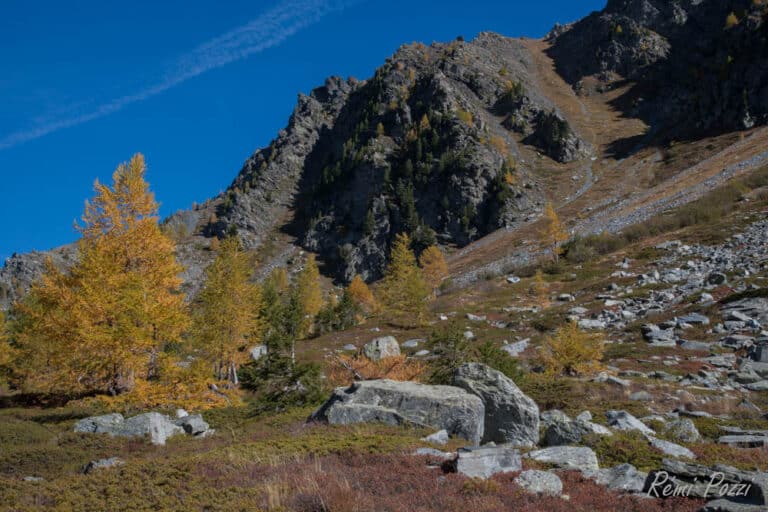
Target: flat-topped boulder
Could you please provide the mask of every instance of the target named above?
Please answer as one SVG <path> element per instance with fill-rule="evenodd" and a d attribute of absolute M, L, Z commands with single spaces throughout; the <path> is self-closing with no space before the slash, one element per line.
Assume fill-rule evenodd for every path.
<path fill-rule="evenodd" d="M 522 468 L 522 461 L 520 452 L 507 446 L 486 446 L 477 448 L 464 448 L 459 450 L 454 464 L 457 472 L 469 477 L 486 479 L 497 473 L 512 472 L 520 471 Z"/>
<path fill-rule="evenodd" d="M 444 429 L 451 435 L 465 439 L 475 444 L 479 444 L 483 437 L 485 408 L 481 399 L 455 386 L 434 385 L 386 380 L 359 381 L 346 388 L 337 388 L 327 402 L 318 409 L 309 419 L 343 425 L 358 423 L 378 422 L 393 425 L 410 424 L 437 429 Z"/>
<path fill-rule="evenodd" d="M 148 412 L 125 419 L 122 415 L 117 413 L 85 418 L 78 421 L 73 428 L 74 432 L 107 434 L 120 437 L 137 437 L 148 436 L 152 444 L 164 445 L 167 439 L 175 435 L 186 433 L 195 437 L 208 435 L 213 432 L 199 414 L 184 416 L 176 419 L 172 419 L 166 415 L 155 412 Z"/>

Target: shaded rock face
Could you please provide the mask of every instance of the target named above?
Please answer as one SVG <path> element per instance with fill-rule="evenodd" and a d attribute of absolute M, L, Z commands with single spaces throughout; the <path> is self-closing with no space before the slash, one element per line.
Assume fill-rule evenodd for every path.
<path fill-rule="evenodd" d="M 328 130 L 324 132 L 305 161 L 296 202 L 296 219 L 291 229 L 306 249 L 320 253 L 339 279 L 349 281 L 356 273 L 369 280 L 382 276 L 393 235 L 404 230 L 414 238 L 417 249 L 438 241 L 462 246 L 500 227 L 511 226 L 540 211 L 542 198 L 537 183 L 525 165 L 513 163 L 521 160 L 511 128 L 500 123 L 499 115 L 519 117 L 515 130 L 531 134 L 539 126 L 537 113 L 550 111 L 553 107 L 545 98 L 520 93 L 512 103 L 507 103 L 507 82 L 521 84 L 529 79 L 522 61 L 531 60 L 525 48 L 514 40 L 484 33 L 473 42 L 402 46 L 369 81 L 357 83 Z M 541 146 L 561 144 L 548 140 L 548 130 L 542 130 L 530 143 Z M 516 177 L 513 185 L 504 180 L 507 170 Z M 573 156 L 567 151 L 545 151 L 557 156 Z M 498 73 L 506 67 L 506 78 Z"/>
<path fill-rule="evenodd" d="M 67 268 L 74 262 L 76 254 L 75 245 L 68 245 L 55 250 L 44 252 L 35 251 L 23 254 L 13 254 L 0 269 L 0 310 L 8 309 L 12 303 L 26 294 L 32 284 L 44 271 L 47 259 L 50 258 L 55 267 L 62 269 Z"/>
<path fill-rule="evenodd" d="M 521 391 L 513 381 L 500 372 L 480 363 L 467 363 L 458 368 L 453 377 L 453 384 L 480 398 L 484 405 L 485 413 L 483 442 L 490 442 L 528 446 L 534 446 L 539 440 L 539 409 L 535 402 Z"/>
<path fill-rule="evenodd" d="M 446 430 L 448 434 L 463 438 L 475 444 L 479 444 L 483 435 L 484 406 L 479 398 L 459 388 L 450 386 L 436 386 L 407 382 L 400 382 L 387 380 L 360 381 L 347 388 L 337 388 L 328 401 L 311 416 L 310 420 L 323 421 L 332 424 L 350 424 L 366 422 L 377 422 L 392 425 L 410 424 Z"/>
<path fill-rule="evenodd" d="M 768 46 L 767 30 L 761 6 L 749 0 L 722 2 L 714 0 L 610 0 L 604 10 L 594 13 L 553 36 L 554 42 L 550 52 L 561 75 L 580 90 L 583 77 L 596 76 L 607 83 L 623 77 L 637 84 L 616 103 L 629 115 L 641 117 L 654 127 L 673 132 L 668 136 L 680 138 L 713 131 L 720 132 L 751 127 L 765 122 L 768 109 L 766 50 Z M 727 27 L 726 19 L 731 12 L 739 12 L 738 23 Z"/>

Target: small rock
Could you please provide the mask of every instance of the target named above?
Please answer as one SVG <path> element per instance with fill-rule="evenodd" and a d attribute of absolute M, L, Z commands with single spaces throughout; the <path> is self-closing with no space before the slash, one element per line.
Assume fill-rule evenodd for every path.
<path fill-rule="evenodd" d="M 450 438 L 448 432 L 444 429 L 443 429 L 423 438 L 422 437 L 422 441 L 434 444 L 443 445 L 447 444 Z"/>
<path fill-rule="evenodd" d="M 366 357 L 372 361 L 378 361 L 384 358 L 398 356 L 401 354 L 399 345 L 396 339 L 392 336 L 386 336 L 377 338 L 363 346 L 363 352 Z"/>
<path fill-rule="evenodd" d="M 111 468 L 124 465 L 125 463 L 122 459 L 115 457 L 108 458 L 92 461 L 85 465 L 82 470 L 82 474 L 90 474 L 98 470 Z"/>
<path fill-rule="evenodd" d="M 648 435 L 653 435 L 655 432 L 644 424 L 637 418 L 625 411 L 620 411 L 613 410 L 605 412 L 610 427 L 620 430 L 636 430 Z"/>
<path fill-rule="evenodd" d="M 662 433 L 676 441 L 687 443 L 694 443 L 699 441 L 701 437 L 693 421 L 687 418 L 679 418 L 665 424 L 663 428 Z"/>
<path fill-rule="evenodd" d="M 499 473 L 520 471 L 522 468 L 521 456 L 519 451 L 506 447 L 490 446 L 492 447 L 468 448 L 459 449 L 455 463 L 455 468 L 457 472 L 471 478 L 477 478 L 486 479 L 495 474 Z"/>
<path fill-rule="evenodd" d="M 562 482 L 558 476 L 550 472 L 535 470 L 527 470 L 522 472 L 515 480 L 516 484 L 531 493 L 553 496 L 559 496 L 562 494 L 563 486 Z"/>
<path fill-rule="evenodd" d="M 596 482 L 601 485 L 603 485 L 612 490 L 636 493 L 642 492 L 648 473 L 640 472 L 631 464 L 625 463 L 608 469 L 602 469 L 598 471 Z"/>
<path fill-rule="evenodd" d="M 593 474 L 599 469 L 597 457 L 594 451 L 586 447 L 559 446 L 528 452 L 527 457 L 537 461 L 552 464 L 562 469 L 571 469 Z"/>
<path fill-rule="evenodd" d="M 679 457 L 692 459 L 696 458 L 695 454 L 683 446 L 651 436 L 646 437 L 652 446 L 666 454 L 675 457 Z"/>
<path fill-rule="evenodd" d="M 266 345 L 257 345 L 252 347 L 249 352 L 250 356 L 253 361 L 257 361 L 267 354 L 267 349 Z"/>

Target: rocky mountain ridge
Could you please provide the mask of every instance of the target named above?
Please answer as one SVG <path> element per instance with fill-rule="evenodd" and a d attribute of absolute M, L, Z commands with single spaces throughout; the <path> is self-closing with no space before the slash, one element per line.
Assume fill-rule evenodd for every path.
<path fill-rule="evenodd" d="M 367 80 L 331 78 L 307 95 L 301 95 L 285 129 L 266 147 L 251 155 L 226 192 L 192 209 L 176 213 L 163 223 L 177 239 L 188 293 L 193 294 L 210 256 L 210 240 L 236 232 L 248 248 L 259 251 L 278 234 L 290 242 L 260 262 L 265 268 L 290 261 L 300 248 L 320 254 L 324 273 L 346 283 L 357 273 L 370 281 L 382 276 L 393 235 L 404 230 L 411 234 L 417 250 L 436 242 L 446 247 L 478 252 L 471 243 L 492 233 L 524 231 L 540 214 L 546 201 L 566 205 L 580 197 L 589 202 L 589 191 L 598 180 L 597 169 L 615 170 L 631 164 L 623 158 L 678 138 L 694 142 L 708 132 L 725 133 L 763 123 L 768 109 L 764 84 L 765 9 L 761 2 L 728 1 L 611 0 L 604 9 L 570 25 L 557 27 L 541 43 L 483 32 L 471 41 L 404 45 Z M 0 307 L 19 297 L 42 268 L 43 254 L 14 255 L 0 271 Z M 618 120 L 605 123 L 605 133 L 596 132 L 593 102 L 602 102 L 611 115 L 644 127 L 625 135 Z M 589 209 L 590 216 L 614 208 L 610 191 Z M 510 259 L 494 257 L 467 275 Z M 551 65 L 560 76 L 556 80 L 542 72 L 542 65 Z M 573 230 L 594 229 L 582 220 L 573 225 Z M 55 264 L 66 266 L 67 260 L 54 254 Z M 627 222 L 644 218 L 627 214 Z"/>

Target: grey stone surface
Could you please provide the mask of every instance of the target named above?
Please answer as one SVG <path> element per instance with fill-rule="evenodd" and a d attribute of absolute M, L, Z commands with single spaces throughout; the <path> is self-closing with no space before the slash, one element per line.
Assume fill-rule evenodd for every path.
<path fill-rule="evenodd" d="M 455 463 L 456 471 L 468 477 L 486 479 L 497 473 L 510 472 L 519 471 L 522 467 L 522 459 L 519 451 L 506 446 L 491 446 L 486 447 L 459 449 Z"/>
<path fill-rule="evenodd" d="M 401 354 L 399 345 L 396 339 L 392 336 L 386 336 L 382 337 L 379 337 L 364 345 L 363 350 L 363 354 L 369 359 L 373 361 L 378 361 L 384 358 L 398 356 Z"/>
<path fill-rule="evenodd" d="M 184 433 L 184 429 L 174 424 L 167 416 L 154 412 L 142 414 L 126 419 L 121 429 L 119 435 L 132 436 L 143 436 L 148 435 L 153 444 L 164 445 L 167 439 L 174 435 Z"/>
<path fill-rule="evenodd" d="M 562 482 L 558 476 L 552 472 L 535 470 L 525 470 L 513 481 L 518 485 L 529 492 L 539 494 L 553 496 L 560 496 L 563 490 L 563 486 Z"/>
<path fill-rule="evenodd" d="M 743 491 L 743 495 L 736 497 L 725 497 L 728 502 L 721 505 L 736 507 L 740 505 L 761 506 L 764 510 L 768 503 L 768 473 L 744 471 L 726 465 L 718 464 L 711 466 L 706 466 L 669 459 L 663 459 L 660 470 L 650 472 L 643 491 L 654 497 L 659 497 L 660 492 L 668 482 L 673 481 L 673 487 L 685 486 L 686 496 L 693 498 L 719 499 L 724 497 L 719 494 L 724 485 L 728 485 L 727 490 L 738 490 Z M 720 510 L 738 510 L 738 508 L 729 509 L 725 508 Z M 741 486 L 736 489 L 735 485 Z"/>
<path fill-rule="evenodd" d="M 688 449 L 680 445 L 652 436 L 646 436 L 651 445 L 665 454 L 671 456 L 692 459 L 696 458 L 695 454 Z"/>
<path fill-rule="evenodd" d="M 121 429 L 125 421 L 125 419 L 122 414 L 116 413 L 86 418 L 77 421 L 74 427 L 74 432 L 97 433 L 113 433 Z"/>
<path fill-rule="evenodd" d="M 693 421 L 688 418 L 680 418 L 671 421 L 665 424 L 661 432 L 666 436 L 667 436 L 678 442 L 689 443 L 694 443 L 699 441 L 701 437 Z"/>
<path fill-rule="evenodd" d="M 586 447 L 559 446 L 541 449 L 530 452 L 525 456 L 537 461 L 552 464 L 561 469 L 572 469 L 581 471 L 586 474 L 594 474 L 599 468 L 597 457 L 594 451 Z"/>
<path fill-rule="evenodd" d="M 82 468 L 82 473 L 86 474 L 90 474 L 96 471 L 120 466 L 125 465 L 125 461 L 117 457 L 113 457 L 109 458 L 91 461 Z"/>
<path fill-rule="evenodd" d="M 202 415 L 198 414 L 188 415 L 175 420 L 174 423 L 178 426 L 183 428 L 185 433 L 195 436 L 206 434 L 210 429 L 208 423 L 204 421 Z"/>
<path fill-rule="evenodd" d="M 328 401 L 311 416 L 312 420 L 326 421 L 332 424 L 349 424 L 363 422 L 381 422 L 394 425 L 409 423 L 431 428 L 444 429 L 450 434 L 479 444 L 483 436 L 485 410 L 482 400 L 460 388 L 449 386 L 437 386 L 408 382 L 401 382 L 386 380 L 358 381 L 348 388 L 337 388 Z"/>
<path fill-rule="evenodd" d="M 446 445 L 450 439 L 448 432 L 444 429 L 438 431 L 423 438 L 422 441 L 440 445 Z"/>
<path fill-rule="evenodd" d="M 468 363 L 459 367 L 453 375 L 453 384 L 478 397 L 483 401 L 485 409 L 483 442 L 507 443 L 523 446 L 534 446 L 539 440 L 539 409 L 533 400 L 522 392 L 513 381 L 500 372 L 480 363 Z"/>
<path fill-rule="evenodd" d="M 149 412 L 125 419 L 121 414 L 111 414 L 86 418 L 78 421 L 74 426 L 74 432 L 95 433 L 104 433 L 114 436 L 137 437 L 148 436 L 152 444 L 164 445 L 168 438 L 178 434 L 188 433 L 194 436 L 202 436 L 212 432 L 200 415 L 189 415 L 174 419 L 162 414 L 154 412 Z"/>
<path fill-rule="evenodd" d="M 653 435 L 654 431 L 641 422 L 641 421 L 632 415 L 625 411 L 617 411 L 614 410 L 605 412 L 608 421 L 608 425 L 612 428 L 620 430 L 637 430 L 644 434 Z"/>
<path fill-rule="evenodd" d="M 608 468 L 599 470 L 596 477 L 596 482 L 607 487 L 612 490 L 634 493 L 642 492 L 647 477 L 647 473 L 638 471 L 633 465 L 627 463 Z"/>

